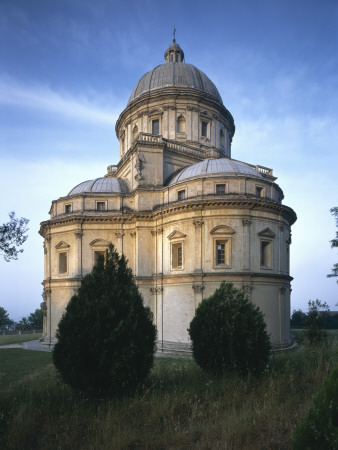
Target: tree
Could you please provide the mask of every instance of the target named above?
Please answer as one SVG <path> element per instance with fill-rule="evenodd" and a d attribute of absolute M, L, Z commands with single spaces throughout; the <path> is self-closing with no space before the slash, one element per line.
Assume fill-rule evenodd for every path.
<path fill-rule="evenodd" d="M 332 450 L 338 448 L 338 366 L 331 373 L 329 377 L 324 381 L 321 387 L 313 398 L 311 407 L 306 416 L 296 427 L 293 434 L 292 447 L 293 450 L 301 450 L 305 449 L 314 450 L 320 449 L 325 450 Z"/>
<path fill-rule="evenodd" d="M 9 213 L 10 221 L 1 225 L 0 226 L 0 253 L 7 262 L 18 259 L 18 254 L 23 252 L 23 249 L 17 249 L 17 247 L 22 245 L 26 241 L 28 236 L 26 234 L 29 229 L 25 226 L 28 224 L 29 220 L 25 218 L 15 218 L 15 212 L 13 211 Z"/>
<path fill-rule="evenodd" d="M 192 341 L 193 356 L 197 363 L 205 370 L 215 373 L 221 373 L 225 371 L 236 372 L 243 374 L 250 372 L 258 373 L 264 370 L 269 359 L 270 343 L 262 312 L 245 295 L 243 291 L 235 288 L 229 283 L 223 282 L 213 295 L 201 302 L 197 309 L 188 331 Z"/>
<path fill-rule="evenodd" d="M 19 330 L 38 330 L 42 329 L 43 325 L 43 314 L 41 309 L 37 309 L 27 317 L 23 317 L 20 321 L 16 323 L 16 329 Z"/>
<path fill-rule="evenodd" d="M 305 322 L 306 328 L 306 337 L 310 344 L 318 344 L 326 340 L 328 334 L 322 329 L 324 325 L 327 316 L 329 312 L 329 308 L 326 302 L 322 302 L 317 299 L 315 301 L 311 300 L 308 301 L 308 311 Z"/>
<path fill-rule="evenodd" d="M 296 310 L 293 310 L 290 323 L 291 327 L 296 328 L 303 328 L 305 325 L 306 318 L 306 314 L 300 309 Z"/>
<path fill-rule="evenodd" d="M 57 335 L 58 341 L 54 348 L 53 355 L 54 364 L 65 382 L 74 388 L 95 393 L 121 394 L 133 389 L 146 378 L 152 367 L 155 347 L 156 331 L 149 308 L 144 307 L 142 297 L 134 281 L 131 269 L 127 267 L 127 261 L 123 254 L 121 258 L 111 244 L 104 258 L 100 257 L 92 272 L 84 277 L 78 292 L 71 299 L 59 324 Z"/>
<path fill-rule="evenodd" d="M 327 276 L 329 278 L 335 277 L 338 277 L 338 263 L 336 263 L 331 270 L 332 271 L 330 275 L 329 273 Z M 336 223 L 337 228 L 338 226 L 338 207 L 334 207 L 330 209 L 331 214 L 335 217 Z M 330 242 L 331 244 L 331 248 L 335 248 L 338 247 L 338 231 L 336 231 L 336 238 L 331 240 Z M 337 282 L 338 284 L 338 279 Z"/>
<path fill-rule="evenodd" d="M 14 325 L 14 321 L 10 319 L 8 314 L 6 310 L 2 307 L 0 307 L 0 332 L 6 331 L 10 331 L 13 329 Z"/>

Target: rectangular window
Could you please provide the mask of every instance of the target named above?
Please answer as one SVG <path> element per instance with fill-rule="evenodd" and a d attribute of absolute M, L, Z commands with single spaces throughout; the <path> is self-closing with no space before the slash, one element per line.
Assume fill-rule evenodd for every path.
<path fill-rule="evenodd" d="M 72 205 L 70 204 L 66 204 L 65 207 L 65 213 L 67 214 L 72 212 Z"/>
<path fill-rule="evenodd" d="M 183 266 L 183 248 L 182 243 L 174 243 L 176 244 L 172 244 L 172 268 L 175 269 L 181 269 Z"/>
<path fill-rule="evenodd" d="M 94 264 L 95 266 L 98 262 L 99 258 L 103 258 L 104 260 L 105 255 L 105 251 L 94 251 Z"/>
<path fill-rule="evenodd" d="M 161 134 L 159 132 L 159 119 L 157 119 L 152 121 L 152 134 L 157 135 Z"/>
<path fill-rule="evenodd" d="M 202 120 L 201 125 L 201 136 L 206 137 L 207 137 L 208 127 L 208 122 Z"/>
<path fill-rule="evenodd" d="M 261 266 L 264 267 L 272 267 L 272 249 L 271 242 L 267 241 L 261 241 Z"/>
<path fill-rule="evenodd" d="M 181 190 L 179 191 L 178 192 L 178 200 L 184 200 L 186 198 L 186 194 L 185 190 Z"/>
<path fill-rule="evenodd" d="M 229 252 L 229 240 L 217 240 L 215 244 L 216 244 L 216 254 L 215 252 L 216 260 L 216 265 L 225 265 L 229 266 L 230 264 L 230 260 L 229 262 L 230 257 Z"/>
<path fill-rule="evenodd" d="M 96 209 L 99 211 L 105 211 L 106 207 L 105 202 L 97 202 L 96 206 L 98 207 Z"/>
<path fill-rule="evenodd" d="M 225 184 L 216 184 L 216 194 L 225 194 L 225 186 L 226 188 Z"/>
<path fill-rule="evenodd" d="M 65 252 L 61 253 L 59 253 L 59 274 L 62 274 L 67 273 L 67 253 Z"/>
<path fill-rule="evenodd" d="M 263 195 L 264 191 L 262 187 L 256 186 L 256 196 L 259 197 L 263 197 Z"/>

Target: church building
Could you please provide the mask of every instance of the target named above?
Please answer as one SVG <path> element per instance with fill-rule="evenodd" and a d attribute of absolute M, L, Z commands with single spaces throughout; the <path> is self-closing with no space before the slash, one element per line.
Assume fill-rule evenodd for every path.
<path fill-rule="evenodd" d="M 46 343 L 53 343 L 59 321 L 69 300 L 79 287 L 83 276 L 91 271 L 98 257 L 113 243 L 119 253 L 125 254 L 145 303 L 152 310 L 158 333 L 158 349 L 189 350 L 189 336 L 187 330 L 199 303 L 213 293 L 224 279 L 242 289 L 264 314 L 273 347 L 284 347 L 290 344 L 290 260 L 291 226 L 296 220 L 296 212 L 283 204 L 283 192 L 276 182 L 272 169 L 231 159 L 231 144 L 235 131 L 234 119 L 224 105 L 216 86 L 201 70 L 185 62 L 184 53 L 174 39 L 164 54 L 165 62 L 146 73 L 137 83 L 116 123 L 115 129 L 120 145 L 120 160 L 117 165 L 109 165 L 105 176 L 83 182 L 71 189 L 69 193 L 52 202 L 49 220 L 42 222 L 40 232 L 44 239 L 44 334 Z"/>

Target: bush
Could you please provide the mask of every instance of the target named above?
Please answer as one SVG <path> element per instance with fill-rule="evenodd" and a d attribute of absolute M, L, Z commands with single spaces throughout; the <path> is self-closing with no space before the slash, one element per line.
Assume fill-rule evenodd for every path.
<path fill-rule="evenodd" d="M 249 372 L 254 372 L 258 373 L 264 370 L 269 359 L 270 343 L 266 330 L 266 325 L 261 311 L 245 296 L 244 292 L 233 287 L 231 283 L 223 282 L 211 297 L 202 301 L 198 307 L 195 316 L 190 324 L 189 332 L 192 342 L 192 348 L 195 361 L 205 370 L 216 373 L 227 371 L 245 374 Z"/>
<path fill-rule="evenodd" d="M 144 307 L 142 298 L 133 280 L 131 269 L 127 267 L 127 261 L 124 256 L 119 257 L 112 244 L 106 252 L 105 260 L 101 257 L 91 273 L 84 277 L 78 292 L 71 299 L 59 324 L 57 335 L 58 340 L 53 352 L 53 360 L 64 381 L 74 388 L 84 391 L 90 391 L 98 393 L 107 393 L 120 394 L 133 389 L 146 378 L 152 367 L 155 347 L 156 331 L 149 308 Z"/>
<path fill-rule="evenodd" d="M 295 429 L 293 436 L 292 447 L 295 450 L 316 450 L 320 448 L 322 450 L 331 450 L 338 449 L 338 367 L 332 371 L 330 375 L 323 383 L 320 389 L 313 398 L 312 405 L 304 420 L 299 423 Z"/>

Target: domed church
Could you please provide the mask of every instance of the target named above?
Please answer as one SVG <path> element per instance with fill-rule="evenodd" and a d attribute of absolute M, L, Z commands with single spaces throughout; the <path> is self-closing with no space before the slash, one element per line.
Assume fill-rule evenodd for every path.
<path fill-rule="evenodd" d="M 83 276 L 91 271 L 97 259 L 111 243 L 127 258 L 145 302 L 153 312 L 158 332 L 158 350 L 190 351 L 189 336 L 187 330 L 199 303 L 213 293 L 223 280 L 240 287 L 263 312 L 274 348 L 286 346 L 290 343 L 290 282 L 289 265 L 291 237 L 291 226 L 296 220 L 296 212 L 283 204 L 283 192 L 276 182 L 272 169 L 235 160 L 231 156 L 231 144 L 235 131 L 234 119 L 224 105 L 216 86 L 201 70 L 185 62 L 183 51 L 174 39 L 164 54 L 165 63 L 157 66 L 142 77 L 137 83 L 115 126 L 120 148 L 120 160 L 117 165 L 110 165 L 103 177 L 83 182 L 71 189 L 69 193 L 52 202 L 49 220 L 41 223 L 40 233 L 44 239 L 44 334 L 46 343 L 53 343 L 59 321 L 69 300 L 79 287 Z"/>

